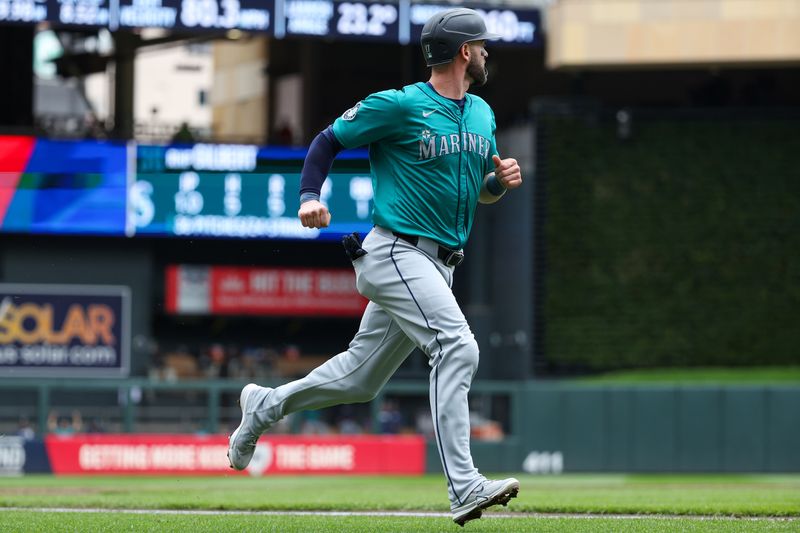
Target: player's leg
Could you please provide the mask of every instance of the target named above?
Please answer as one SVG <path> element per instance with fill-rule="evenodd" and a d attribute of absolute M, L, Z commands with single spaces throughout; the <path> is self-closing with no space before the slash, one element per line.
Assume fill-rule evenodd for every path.
<path fill-rule="evenodd" d="M 374 303 L 370 301 L 363 316 L 359 330 L 351 342 L 347 350 L 333 357 L 301 379 L 280 386 L 255 406 L 263 416 L 262 421 L 269 425 L 289 414 L 302 410 L 317 409 L 347 403 L 367 402 L 373 399 L 415 347 L 413 341 L 409 339 L 387 313 Z"/>
<path fill-rule="evenodd" d="M 251 459 L 258 437 L 272 425 L 286 415 L 302 410 L 318 409 L 334 405 L 369 401 L 373 398 L 412 351 L 415 345 L 380 307 L 370 301 L 362 318 L 360 328 L 347 350 L 333 357 L 303 378 L 283 385 L 274 389 L 251 384 L 244 388 L 239 399 L 243 414 L 241 424 L 230 437 L 228 457 L 233 468 L 244 469 Z"/>
<path fill-rule="evenodd" d="M 403 330 L 428 355 L 431 368 L 430 381 L 430 401 L 436 440 L 454 508 L 466 503 L 471 493 L 487 482 L 474 466 L 470 451 L 470 438 L 468 392 L 478 365 L 478 346 L 450 287 L 453 270 L 403 240 L 379 231 L 373 231 L 364 243 L 370 254 L 364 258 L 365 263 L 357 266 L 360 289 L 383 308 Z"/>

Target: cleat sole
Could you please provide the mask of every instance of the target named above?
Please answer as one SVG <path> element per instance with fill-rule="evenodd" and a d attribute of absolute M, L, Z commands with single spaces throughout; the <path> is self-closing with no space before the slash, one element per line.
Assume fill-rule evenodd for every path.
<path fill-rule="evenodd" d="M 476 519 L 480 519 L 482 515 L 482 510 L 476 508 L 462 517 L 455 521 L 456 524 L 462 527 L 469 521 Z"/>
<path fill-rule="evenodd" d="M 502 493 L 489 500 L 480 506 L 480 510 L 494 505 L 498 505 L 507 506 L 510 500 L 517 497 L 519 491 L 519 487 L 514 487 L 507 491 Z"/>

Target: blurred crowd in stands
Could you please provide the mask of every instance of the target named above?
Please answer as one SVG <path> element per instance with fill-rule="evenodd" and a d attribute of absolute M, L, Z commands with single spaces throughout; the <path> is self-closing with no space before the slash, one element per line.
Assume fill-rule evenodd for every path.
<path fill-rule="evenodd" d="M 156 350 L 148 376 L 153 380 L 175 381 L 189 379 L 214 379 L 261 380 L 273 378 L 296 378 L 304 376 L 311 370 L 328 359 L 324 356 L 303 354 L 298 346 L 288 345 L 282 348 L 260 347 L 243 347 L 232 344 L 212 343 L 193 351 L 186 345 L 178 345 L 172 348 Z"/>
<path fill-rule="evenodd" d="M 427 397 L 415 397 L 405 396 L 399 399 L 387 398 L 382 399 L 375 421 L 371 418 L 369 408 L 364 404 L 343 405 L 319 411 L 305 411 L 288 416 L 271 428 L 269 432 L 275 434 L 295 433 L 325 435 L 374 433 L 379 434 L 418 434 L 430 439 L 435 438 L 433 422 Z M 488 441 L 500 441 L 506 436 L 501 424 L 482 415 L 476 407 L 470 411 L 471 434 L 473 439 Z M 238 424 L 237 420 L 231 422 L 231 431 Z"/>
<path fill-rule="evenodd" d="M 66 436 L 74 434 L 85 433 L 103 433 L 106 431 L 104 425 L 100 419 L 96 418 L 91 418 L 86 422 L 79 409 L 72 409 L 69 414 L 65 414 L 53 409 L 48 413 L 47 422 L 47 432 L 51 434 Z M 36 431 L 30 419 L 26 416 L 20 416 L 17 423 L 16 436 L 29 440 L 36 438 Z"/>

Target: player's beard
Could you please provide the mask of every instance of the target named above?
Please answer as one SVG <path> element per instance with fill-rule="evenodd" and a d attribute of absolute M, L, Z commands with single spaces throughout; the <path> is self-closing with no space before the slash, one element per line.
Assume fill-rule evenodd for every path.
<path fill-rule="evenodd" d="M 482 87 L 488 80 L 488 70 L 485 65 L 481 65 L 477 56 L 474 56 L 470 61 L 467 67 L 467 73 L 473 81 L 472 86 Z"/>

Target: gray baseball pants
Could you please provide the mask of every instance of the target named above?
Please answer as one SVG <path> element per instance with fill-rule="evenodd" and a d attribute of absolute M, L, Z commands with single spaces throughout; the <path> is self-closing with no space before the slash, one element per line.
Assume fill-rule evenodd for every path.
<path fill-rule="evenodd" d="M 347 350 L 333 357 L 303 378 L 278 387 L 254 403 L 256 420 L 262 432 L 286 415 L 303 410 L 313 410 L 340 404 L 371 401 L 414 348 L 419 347 L 430 359 L 430 403 L 436 439 L 448 487 L 451 504 L 458 505 L 485 479 L 474 467 L 470 451 L 468 392 L 479 362 L 479 348 L 451 289 L 454 268 L 446 266 L 436 256 L 437 244 L 424 238 L 415 246 L 376 226 L 365 238 L 362 247 L 369 253 L 354 261 L 357 289 L 370 300 L 362 318 L 359 330 Z"/>

